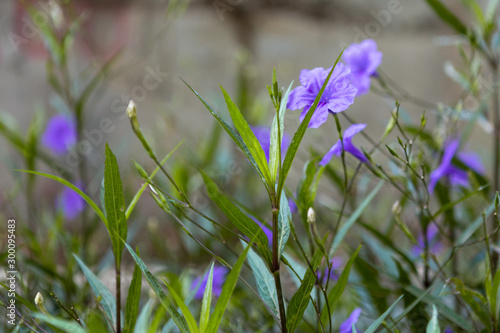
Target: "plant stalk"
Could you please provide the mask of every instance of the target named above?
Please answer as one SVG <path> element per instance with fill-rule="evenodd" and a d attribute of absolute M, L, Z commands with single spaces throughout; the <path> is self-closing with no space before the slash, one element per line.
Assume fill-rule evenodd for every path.
<path fill-rule="evenodd" d="M 277 197 L 274 197 L 272 207 L 273 230 L 272 253 L 273 260 L 272 265 L 272 271 L 275 282 L 277 293 L 281 325 L 281 333 L 287 333 L 287 328 L 285 308 L 280 275 L 280 262 L 278 244 L 278 222 L 279 206 L 276 201 Z"/>
<path fill-rule="evenodd" d="M 490 62 L 490 66 L 493 73 L 493 83 L 492 81 L 493 89 L 492 100 L 493 124 L 494 129 L 493 138 L 493 178 L 494 192 L 499 191 L 500 183 L 500 96 L 499 85 L 500 77 L 498 60 L 493 58 Z M 494 275 L 497 271 L 499 256 L 497 252 L 493 251 L 492 256 L 492 265 L 491 270 Z M 492 242 L 495 246 L 498 242 L 498 235 L 493 235 Z M 493 219 L 493 225 L 495 225 L 495 219 Z"/>
<path fill-rule="evenodd" d="M 121 333 L 121 276 L 120 267 L 117 262 L 115 267 L 116 287 L 116 316 L 117 320 L 116 325 L 116 331 L 117 333 Z"/>

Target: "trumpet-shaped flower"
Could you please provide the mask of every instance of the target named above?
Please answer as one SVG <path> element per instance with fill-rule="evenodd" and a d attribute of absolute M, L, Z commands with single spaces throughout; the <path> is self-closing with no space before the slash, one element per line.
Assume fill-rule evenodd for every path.
<path fill-rule="evenodd" d="M 228 271 L 227 267 L 219 266 L 214 266 L 213 272 L 212 295 L 217 297 L 221 294 L 226 275 Z M 207 285 L 210 271 L 206 271 L 208 272 L 202 277 L 198 277 L 193 280 L 191 286 L 192 290 L 197 289 L 194 297 L 199 300 L 203 299 L 204 292 Z M 201 279 L 201 284 L 199 283 Z"/>
<path fill-rule="evenodd" d="M 354 101 L 357 90 L 351 83 L 351 71 L 343 64 L 339 62 L 336 66 L 310 121 L 308 127 L 313 128 L 317 128 L 326 121 L 329 113 L 335 114 L 346 110 Z M 287 106 L 288 109 L 293 110 L 303 109 L 299 119 L 302 122 L 315 100 L 331 69 L 317 68 L 310 70 L 305 69 L 301 71 L 300 78 L 301 86 L 295 88 L 290 94 Z"/>
<path fill-rule="evenodd" d="M 355 147 L 352 141 L 353 136 L 363 130 L 366 126 L 366 124 L 353 124 L 348 128 L 344 131 L 343 140 L 339 139 L 332 147 L 319 163 L 321 165 L 327 165 L 333 156 L 333 155 L 340 156 L 342 152 L 342 142 L 344 150 L 354 156 L 362 162 L 368 162 L 368 160 L 362 151 Z"/>
<path fill-rule="evenodd" d="M 345 321 L 341 324 L 339 329 L 339 333 L 352 333 L 352 328 L 357 322 L 360 316 L 361 312 L 361 308 L 356 308 Z"/>
<path fill-rule="evenodd" d="M 264 152 L 268 162 L 269 160 L 270 149 L 271 137 L 271 129 L 267 127 L 263 126 L 256 126 L 252 127 L 252 129 Z M 283 137 L 281 146 L 281 150 L 282 158 L 284 157 L 289 146 L 291 142 L 291 138 L 287 133 L 283 133 Z"/>
<path fill-rule="evenodd" d="M 68 187 L 65 187 L 58 197 L 57 201 L 57 205 L 60 210 L 62 210 L 63 214 L 65 218 L 71 220 L 73 219 L 84 210 L 85 206 L 85 202 L 77 192 Z"/>
<path fill-rule="evenodd" d="M 469 187 L 469 178 L 466 170 L 464 170 L 452 164 L 453 157 L 455 157 L 467 167 L 480 174 L 484 174 L 485 170 L 478 155 L 472 152 L 459 152 L 457 153 L 460 143 L 458 139 L 451 139 L 446 142 L 441 163 L 430 175 L 430 179 L 428 187 L 429 192 L 432 193 L 436 185 L 441 178 L 447 178 L 451 186 L 458 186 Z"/>
<path fill-rule="evenodd" d="M 371 83 L 371 76 L 376 75 L 376 70 L 382 61 L 383 53 L 377 50 L 377 45 L 375 41 L 371 39 L 369 39 L 357 44 L 351 44 L 344 52 L 343 59 L 347 67 L 351 70 L 352 76 L 352 84 L 358 89 L 357 96 L 363 95 L 369 91 Z"/>
<path fill-rule="evenodd" d="M 73 119 L 62 115 L 55 115 L 48 121 L 46 129 L 42 136 L 42 144 L 52 151 L 54 154 L 61 155 L 66 153 L 70 148 L 76 144 L 77 140 L 77 134 L 76 125 Z"/>

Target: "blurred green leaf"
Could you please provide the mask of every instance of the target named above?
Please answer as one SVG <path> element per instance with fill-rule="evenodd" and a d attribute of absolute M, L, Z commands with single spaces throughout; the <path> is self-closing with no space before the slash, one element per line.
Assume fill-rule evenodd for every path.
<path fill-rule="evenodd" d="M 106 159 L 105 159 L 104 182 L 104 199 L 108 224 L 107 226 L 111 239 L 117 267 L 120 266 L 124 243 L 123 243 L 127 238 L 127 224 L 124 213 L 125 207 L 122 186 L 118 164 L 116 158 L 109 147 L 106 142 L 105 151 Z"/>
<path fill-rule="evenodd" d="M 79 325 L 76 322 L 63 319 L 55 317 L 41 313 L 32 313 L 31 315 L 36 318 L 42 320 L 48 324 L 58 328 L 68 333 L 86 333 L 86 331 Z"/>
<path fill-rule="evenodd" d="M 132 329 L 137 326 L 135 325 L 137 318 L 139 310 L 139 305 L 141 293 L 142 285 L 142 274 L 139 266 L 135 263 L 132 280 L 129 287 L 128 294 L 126 302 L 125 315 L 125 323 L 124 327 L 123 332 L 126 333 L 132 332 Z"/>
<path fill-rule="evenodd" d="M 426 333 L 440 333 L 440 329 L 438 319 L 438 312 L 434 304 L 432 307 L 433 310 L 431 319 L 428 324 L 426 329 Z"/>
<path fill-rule="evenodd" d="M 271 313 L 275 318 L 279 318 L 279 307 L 277 293 L 274 278 L 265 262 L 250 248 L 247 258 L 249 264 L 255 279 L 256 284 L 258 293 L 261 298 L 267 306 Z M 244 246 L 248 245 L 243 241 L 241 241 Z"/>
<path fill-rule="evenodd" d="M 173 298 L 178 306 L 181 310 L 183 315 L 187 322 L 189 329 L 191 333 L 199 333 L 199 329 L 193 315 L 192 314 L 188 307 L 183 300 L 177 293 L 174 288 L 163 279 L 164 282 Z"/>
<path fill-rule="evenodd" d="M 217 333 L 220 324 L 224 313 L 226 309 L 234 289 L 240 273 L 248 252 L 251 249 L 252 243 L 250 243 L 243 252 L 240 256 L 227 277 L 225 282 L 221 293 L 217 301 L 214 311 L 210 317 L 206 330 L 207 333 Z"/>
<path fill-rule="evenodd" d="M 145 264 L 140 258 L 126 242 L 125 246 L 132 256 L 137 264 L 140 268 L 155 293 L 158 297 L 161 303 L 165 308 L 173 319 L 175 323 L 182 333 L 188 333 L 189 329 L 188 325 L 185 319 L 178 313 L 176 309 L 173 305 L 171 301 L 164 292 L 158 280 L 149 270 Z"/>
<path fill-rule="evenodd" d="M 213 279 L 213 275 L 214 263 L 212 263 L 210 269 L 202 301 L 201 313 L 200 314 L 199 329 L 201 333 L 204 333 L 208 324 L 210 316 L 211 305 L 212 297 Z"/>
<path fill-rule="evenodd" d="M 403 297 L 404 296 L 400 296 L 391 306 L 386 312 L 385 312 L 365 330 L 365 333 L 372 333 L 382 324 L 385 319 L 393 310 L 397 304 Z"/>
<path fill-rule="evenodd" d="M 149 326 L 149 322 L 151 315 L 152 306 L 153 300 L 149 300 L 143 308 L 142 308 L 141 312 L 137 318 L 137 320 L 135 324 L 133 333 L 143 333 L 148 331 Z"/>
<path fill-rule="evenodd" d="M 111 322 L 113 327 L 116 327 L 116 302 L 114 297 L 112 294 L 104 285 L 81 260 L 75 253 L 73 256 L 77 262 L 83 272 L 104 312 L 106 316 Z"/>
<path fill-rule="evenodd" d="M 455 285 L 456 289 L 461 296 L 464 301 L 469 305 L 471 309 L 474 313 L 481 321 L 490 332 L 491 330 L 491 322 L 490 317 L 487 306 L 487 301 L 485 297 L 479 293 L 465 287 L 465 286 L 461 280 L 457 278 L 451 278 L 450 281 Z"/>
<path fill-rule="evenodd" d="M 458 33 L 463 35 L 467 35 L 467 27 L 461 22 L 459 18 L 452 13 L 447 7 L 442 4 L 440 0 L 426 0 L 426 1 L 441 19 L 453 28 Z"/>
<path fill-rule="evenodd" d="M 323 256 L 321 251 L 317 250 L 312 259 L 309 267 L 304 277 L 301 285 L 298 291 L 292 296 L 287 309 L 287 329 L 289 333 L 293 333 L 302 321 L 304 313 L 310 301 L 310 294 L 317 280 L 316 271 L 320 264 Z"/>
<path fill-rule="evenodd" d="M 278 218 L 278 258 L 281 258 L 282 253 L 283 253 L 290 234 L 290 225 L 292 222 L 292 216 L 286 195 L 283 190 L 280 201 L 280 208 Z"/>
<path fill-rule="evenodd" d="M 246 236 L 250 239 L 255 241 L 260 253 L 266 260 L 269 265 L 271 259 L 268 247 L 269 240 L 259 225 L 246 215 L 234 204 L 226 197 L 222 194 L 214 181 L 204 173 L 200 171 L 206 186 L 209 196 L 224 213 L 235 226 Z"/>

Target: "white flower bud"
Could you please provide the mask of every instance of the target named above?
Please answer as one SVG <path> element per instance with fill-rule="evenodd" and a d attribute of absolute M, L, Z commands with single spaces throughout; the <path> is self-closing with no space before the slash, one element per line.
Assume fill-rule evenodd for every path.
<path fill-rule="evenodd" d="M 38 307 L 39 306 L 43 305 L 44 301 L 43 295 L 39 292 L 36 295 L 35 299 L 35 303 Z"/>
<path fill-rule="evenodd" d="M 130 119 L 135 118 L 136 118 L 137 114 L 135 101 L 131 100 L 130 101 L 126 111 L 127 113 L 127 115 Z"/>
<path fill-rule="evenodd" d="M 311 206 L 308 210 L 307 215 L 307 222 L 310 223 L 315 223 L 316 221 L 315 212 L 313 208 Z"/>
<path fill-rule="evenodd" d="M 402 208 L 398 199 L 393 205 L 392 208 L 392 212 L 396 215 L 400 215 L 400 214 L 402 210 Z"/>

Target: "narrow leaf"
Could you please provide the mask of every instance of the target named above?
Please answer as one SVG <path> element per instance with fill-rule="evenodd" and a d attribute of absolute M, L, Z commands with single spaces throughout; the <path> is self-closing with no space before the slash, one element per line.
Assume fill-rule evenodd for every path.
<path fill-rule="evenodd" d="M 150 299 L 146 304 L 141 311 L 141 312 L 137 318 L 137 321 L 134 327 L 134 329 L 133 333 L 140 333 L 147 332 L 149 327 L 149 320 L 151 316 L 152 299 L 151 301 Z"/>
<path fill-rule="evenodd" d="M 128 294 L 126 302 L 125 314 L 125 318 L 124 333 L 132 332 L 132 330 L 135 326 L 139 310 L 139 305 L 141 293 L 142 281 L 142 274 L 139 266 L 135 263 L 132 280 L 129 287 Z"/>
<path fill-rule="evenodd" d="M 208 324 L 209 319 L 210 315 L 210 309 L 212 298 L 213 276 L 214 263 L 212 263 L 209 273 L 203 297 L 201 310 L 199 328 L 201 333 L 204 333 Z"/>
<path fill-rule="evenodd" d="M 290 225 L 292 222 L 292 216 L 291 212 L 285 192 L 283 191 L 280 201 L 280 208 L 278 218 L 278 258 L 281 258 L 282 253 L 283 253 L 290 234 Z"/>
<path fill-rule="evenodd" d="M 48 324 L 51 325 L 68 333 L 86 333 L 86 331 L 79 325 L 76 322 L 63 319 L 55 317 L 41 313 L 32 313 L 31 315 L 36 318 L 42 320 Z"/>
<path fill-rule="evenodd" d="M 373 333 L 382 323 L 385 319 L 393 310 L 397 304 L 403 297 L 404 296 L 400 296 L 391 306 L 391 307 L 374 322 L 369 326 L 365 332 L 366 333 Z"/>
<path fill-rule="evenodd" d="M 426 329 L 426 333 L 440 333 L 440 329 L 438 319 L 438 312 L 435 306 L 435 305 L 432 306 L 433 310 L 432 317 L 428 324 Z"/>
<path fill-rule="evenodd" d="M 182 299 L 176 292 L 175 289 L 164 280 L 163 280 L 165 284 L 169 290 L 170 293 L 181 310 L 187 322 L 189 329 L 191 333 L 199 333 L 199 330 L 195 319 L 188 307 Z"/>

